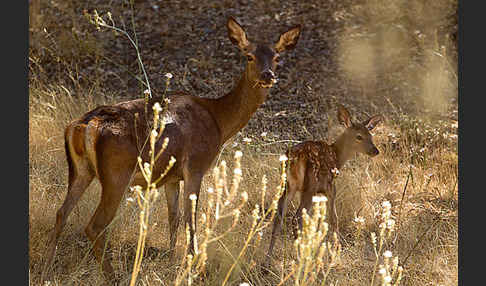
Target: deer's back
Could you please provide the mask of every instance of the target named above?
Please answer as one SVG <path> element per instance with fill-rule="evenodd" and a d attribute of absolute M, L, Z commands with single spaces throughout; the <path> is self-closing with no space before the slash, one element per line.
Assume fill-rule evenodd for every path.
<path fill-rule="evenodd" d="M 160 119 L 165 122 L 165 129 L 155 145 L 156 154 L 161 149 L 164 138 L 170 138 L 166 149 L 160 157 L 154 170 L 156 175 L 164 171 L 171 157 L 176 158 L 176 162 L 167 177 L 174 177 L 178 179 L 182 178 L 183 167 L 205 171 L 209 166 L 219 150 L 220 138 L 220 132 L 211 114 L 203 107 L 195 102 L 190 95 L 178 94 L 169 95 L 170 102 L 166 111 L 160 114 Z M 145 99 L 139 99 L 122 102 L 117 104 L 100 106 L 88 112 L 73 124 L 87 125 L 91 122 L 96 122 L 97 132 L 96 144 L 98 149 L 110 149 L 112 154 L 117 154 L 117 157 L 123 157 L 132 162 L 140 154 L 144 162 L 149 161 L 150 144 L 146 140 L 150 134 L 153 124 L 153 111 L 152 107 L 156 102 L 160 102 L 160 98 L 152 98 L 145 107 Z"/>
<path fill-rule="evenodd" d="M 291 174 L 304 174 L 307 187 L 308 186 L 312 186 L 316 192 L 320 192 L 327 193 L 327 191 L 332 189 L 332 183 L 334 176 L 332 170 L 337 167 L 337 156 L 332 146 L 323 141 L 305 141 L 294 146 L 286 153 L 290 163 L 289 165 Z M 301 169 L 305 168 L 305 170 L 297 170 L 299 168 Z"/>

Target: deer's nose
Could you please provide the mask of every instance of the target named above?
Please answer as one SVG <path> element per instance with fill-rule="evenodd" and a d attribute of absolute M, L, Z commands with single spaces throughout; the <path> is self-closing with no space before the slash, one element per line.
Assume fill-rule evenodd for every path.
<path fill-rule="evenodd" d="M 275 75 L 273 71 L 269 69 L 267 69 L 261 73 L 261 80 L 267 83 L 270 83 L 274 78 L 275 80 Z"/>
<path fill-rule="evenodd" d="M 373 147 L 371 151 L 371 155 L 370 153 L 371 156 L 375 156 L 379 154 L 379 150 L 375 147 Z"/>

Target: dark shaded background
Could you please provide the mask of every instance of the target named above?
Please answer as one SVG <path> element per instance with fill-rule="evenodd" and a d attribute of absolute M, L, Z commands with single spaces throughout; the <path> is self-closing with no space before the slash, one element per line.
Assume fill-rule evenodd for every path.
<path fill-rule="evenodd" d="M 116 26 L 126 30 L 134 37 L 133 24 L 142 58 L 154 93 L 159 94 L 165 90 L 165 72 L 174 74 L 169 89 L 183 89 L 197 96 L 218 97 L 229 91 L 244 69 L 244 59 L 237 48 L 227 39 L 226 19 L 231 14 L 244 26 L 250 39 L 277 40 L 279 34 L 299 22 L 304 28 L 296 49 L 285 54 L 278 70 L 279 82 L 271 91 L 269 99 L 256 113 L 244 131 L 255 136 L 265 131 L 296 140 L 325 138 L 328 127 L 328 116 L 334 117 L 334 103 L 338 101 L 349 107 L 360 119 L 379 112 L 390 118 L 402 113 L 457 119 L 457 1 L 450 0 L 430 1 L 423 0 L 401 1 L 246 1 L 134 1 L 132 6 L 129 1 L 44 1 L 34 0 L 30 2 L 29 47 L 29 83 L 33 86 L 37 83 L 56 82 L 68 88 L 75 96 L 89 88 L 99 96 L 114 92 L 121 98 L 140 98 L 144 89 L 134 76 L 141 74 L 138 66 L 136 52 L 125 37 L 104 28 L 100 31 L 83 16 L 84 12 L 92 13 L 96 9 L 107 21 L 106 12 L 111 12 Z M 425 84 L 423 79 L 439 77 Z"/>

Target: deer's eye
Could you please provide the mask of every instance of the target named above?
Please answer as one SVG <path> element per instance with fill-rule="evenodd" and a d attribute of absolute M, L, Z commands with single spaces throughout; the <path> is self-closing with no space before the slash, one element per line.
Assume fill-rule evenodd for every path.
<path fill-rule="evenodd" d="M 250 54 L 247 54 L 247 58 L 248 62 L 250 62 L 254 60 L 254 56 Z"/>
<path fill-rule="evenodd" d="M 280 57 L 278 54 L 274 56 L 274 61 L 278 63 L 280 61 Z"/>
<path fill-rule="evenodd" d="M 359 141 L 363 140 L 363 139 L 362 135 L 358 134 L 356 137 L 357 140 Z"/>

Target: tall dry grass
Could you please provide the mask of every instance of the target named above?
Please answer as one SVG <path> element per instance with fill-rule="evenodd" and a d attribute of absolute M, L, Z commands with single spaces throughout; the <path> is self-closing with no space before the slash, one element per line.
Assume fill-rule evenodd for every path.
<path fill-rule="evenodd" d="M 375 143 L 381 151 L 380 156 L 372 159 L 360 156 L 346 165 L 337 181 L 337 207 L 342 233 L 340 259 L 330 271 L 327 278 L 328 283 L 347 285 L 370 285 L 377 261 L 370 234 L 379 232 L 379 214 L 383 200 L 391 203 L 391 215 L 395 221 L 395 232 L 384 244 L 382 251 L 390 250 L 403 268 L 401 285 L 454 285 L 458 282 L 457 231 L 457 140 L 455 126 L 414 119 L 403 115 L 401 121 L 388 120 L 374 131 Z M 56 211 L 62 203 L 67 187 L 67 166 L 64 155 L 62 130 L 68 121 L 97 105 L 108 102 L 96 100 L 93 95 L 75 99 L 60 87 L 30 87 L 29 159 L 30 163 L 29 220 L 30 283 L 36 286 L 48 232 L 53 226 Z M 281 167 L 278 157 L 282 150 L 278 144 L 266 145 L 265 150 L 274 155 L 264 155 L 256 151 L 270 140 L 254 138 L 252 142 L 238 141 L 237 148 L 226 147 L 220 159 L 228 162 L 227 168 L 231 170 L 235 167 L 231 157 L 235 150 L 241 150 L 244 155 L 241 159 L 241 181 L 237 192 L 248 194 L 248 203 L 242 206 L 238 224 L 224 237 L 207 247 L 205 278 L 196 285 L 220 285 L 241 251 L 244 241 L 252 227 L 252 212 L 262 201 L 262 191 L 266 202 L 262 210 L 269 209 L 280 184 Z M 61 237 L 53 271 L 52 285 L 75 283 L 97 285 L 103 282 L 99 266 L 89 252 L 89 244 L 83 231 L 99 200 L 100 187 L 97 182 L 92 184 L 73 212 Z M 269 241 L 270 228 L 265 224 L 246 245 L 247 249 L 238 260 L 228 280 L 231 285 L 246 281 L 253 285 L 277 285 L 292 271 L 292 261 L 298 261 L 290 233 L 291 225 L 276 246 L 276 259 L 272 259 L 269 273 L 264 275 L 259 267 L 260 263 L 266 260 L 265 251 Z M 159 199 L 151 208 L 151 221 L 146 240 L 146 251 L 140 267 L 139 285 L 170 285 L 183 265 L 184 235 L 177 243 L 176 260 L 168 261 L 164 256 L 168 243 L 165 203 Z M 112 227 L 112 247 L 114 268 L 122 278 L 122 285 L 127 285 L 134 262 L 138 230 L 138 208 L 127 201 L 121 207 Z M 200 215 L 208 209 L 208 190 L 215 175 L 210 173 L 204 179 L 200 202 Z M 264 174 L 266 178 L 266 190 L 262 190 L 261 180 Z M 222 232 L 232 223 L 228 222 L 214 233 Z M 283 285 L 294 284 L 291 276 Z M 205 235 L 200 228 L 197 234 L 200 239 Z M 290 206 L 291 212 L 295 210 L 296 201 Z M 204 224 L 199 216 L 199 225 Z"/>

